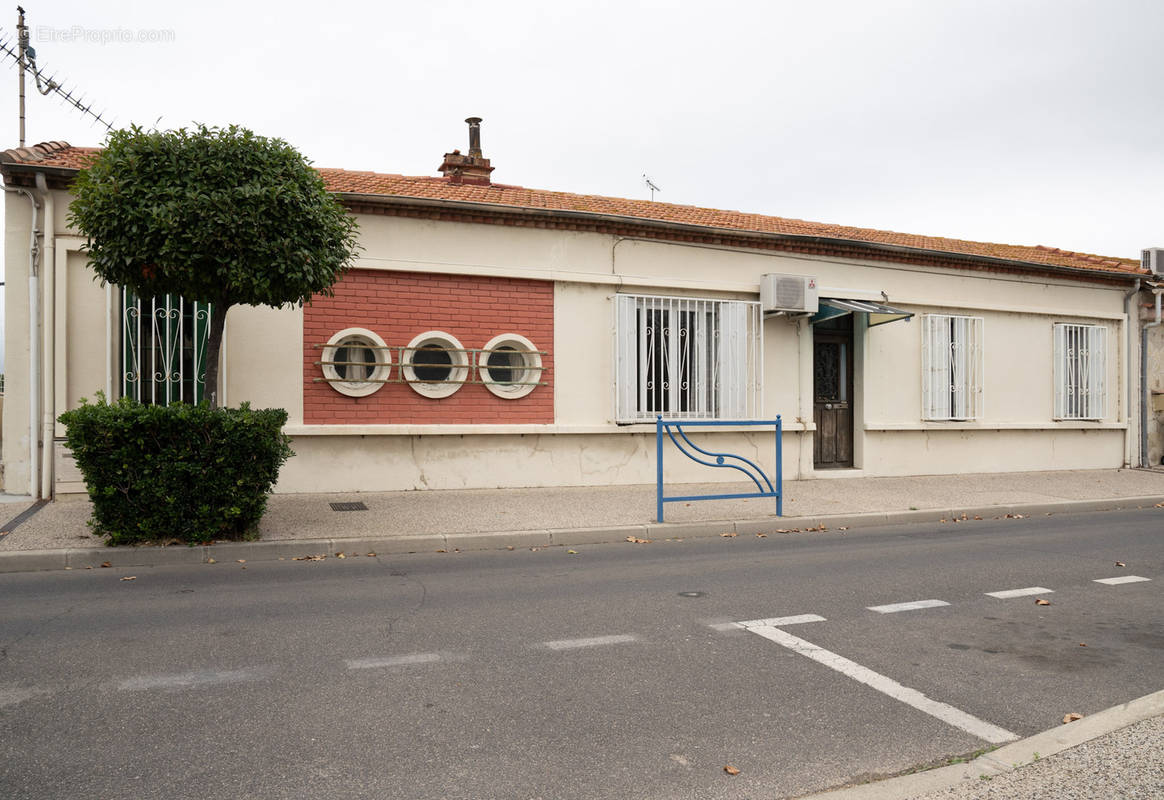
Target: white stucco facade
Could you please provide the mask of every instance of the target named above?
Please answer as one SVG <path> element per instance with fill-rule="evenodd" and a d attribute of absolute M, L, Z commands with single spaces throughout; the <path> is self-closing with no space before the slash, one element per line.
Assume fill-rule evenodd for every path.
<path fill-rule="evenodd" d="M 813 329 L 809 316 L 773 315 L 762 322 L 762 417 L 783 419 L 783 473 L 786 478 L 908 475 L 1120 467 L 1139 463 L 1139 314 L 1129 320 L 1126 299 L 1133 283 L 1062 274 L 904 263 L 879 255 L 871 259 L 816 255 L 589 232 L 359 213 L 362 253 L 355 266 L 362 270 L 528 279 L 553 282 L 553 382 L 533 391 L 554 393 L 552 423 L 394 424 L 390 417 L 374 423 L 317 424 L 304 421 L 304 310 L 234 307 L 227 316 L 223 366 L 225 403 L 285 407 L 296 456 L 282 470 L 278 492 L 518 487 L 650 483 L 656 478 L 654 425 L 616 423 L 615 297 L 620 293 L 756 301 L 763 274 L 812 275 L 822 297 L 886 302 L 915 316 L 869 329 L 862 314 L 853 315 L 852 469 L 817 469 L 813 458 Z M 28 245 L 31 209 L 26 197 L 9 194 L 6 206 L 7 303 L 5 325 L 8 372 L 2 431 L 5 491 L 28 494 L 33 471 L 56 492 L 84 490 L 76 471 L 60 451 L 64 429 L 50 420 L 100 391 L 118 396 L 121 351 L 117 294 L 93 280 L 78 239 L 64 224 L 69 193 L 56 190 L 51 235 L 42 237 L 39 299 L 44 312 L 35 342 L 29 342 Z M 942 421 L 923 420 L 923 318 L 930 313 L 981 318 L 981 412 L 978 419 Z M 1056 420 L 1053 327 L 1063 323 L 1102 327 L 1107 345 L 1103 364 L 1104 412 L 1098 419 Z M 41 397 L 49 399 L 48 466 L 29 463 L 30 351 L 39 356 Z M 729 428 L 702 440 L 755 460 L 770 471 L 775 465 L 773 433 Z M 665 456 L 669 481 L 737 480 L 738 474 L 698 467 L 672 450 Z"/>

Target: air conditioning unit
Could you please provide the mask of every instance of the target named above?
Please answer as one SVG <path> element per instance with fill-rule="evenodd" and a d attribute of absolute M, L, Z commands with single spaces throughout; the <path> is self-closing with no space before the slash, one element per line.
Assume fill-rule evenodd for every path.
<path fill-rule="evenodd" d="M 817 313 L 819 306 L 817 282 L 816 277 L 778 274 L 763 274 L 761 280 L 760 291 L 762 312 L 766 314 L 782 312 L 789 313 Z"/>
<path fill-rule="evenodd" d="M 1164 248 L 1156 247 L 1158 248 L 1149 248 L 1142 250 L 1142 266 L 1153 274 L 1160 276 L 1164 276 Z"/>

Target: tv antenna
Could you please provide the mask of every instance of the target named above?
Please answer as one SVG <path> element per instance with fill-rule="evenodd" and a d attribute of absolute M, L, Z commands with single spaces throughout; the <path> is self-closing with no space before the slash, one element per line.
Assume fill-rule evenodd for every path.
<path fill-rule="evenodd" d="M 653 203 L 655 192 L 661 192 L 661 189 L 644 173 L 642 176 L 646 185 L 650 191 L 650 198 Z"/>
<path fill-rule="evenodd" d="M 46 76 L 43 70 L 37 66 L 35 49 L 29 44 L 29 33 L 24 18 L 25 10 L 18 5 L 17 37 L 14 45 L 10 38 L 0 38 L 0 57 L 6 56 L 14 61 L 17 66 L 19 79 L 19 147 L 25 147 L 25 72 L 31 72 L 35 80 L 37 91 L 44 96 L 54 94 L 64 101 L 108 130 L 113 128 L 112 123 L 106 120 L 101 113 L 95 112 L 90 104 L 85 102 L 85 95 L 78 96 L 73 93 L 77 90 L 67 90 L 52 76 Z"/>

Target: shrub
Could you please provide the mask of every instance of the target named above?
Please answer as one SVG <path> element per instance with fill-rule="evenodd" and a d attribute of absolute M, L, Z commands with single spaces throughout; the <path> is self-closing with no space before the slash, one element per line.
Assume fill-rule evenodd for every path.
<path fill-rule="evenodd" d="M 254 530 L 265 509 L 267 497 L 282 465 L 292 454 L 288 437 L 280 432 L 288 417 L 283 409 L 211 408 L 206 404 L 143 405 L 126 397 L 109 404 L 102 395 L 95 404 L 86 402 L 59 417 L 67 427 L 67 442 L 84 477 L 93 505 L 92 529 L 113 545 L 174 539 L 191 544 L 242 538 Z"/>

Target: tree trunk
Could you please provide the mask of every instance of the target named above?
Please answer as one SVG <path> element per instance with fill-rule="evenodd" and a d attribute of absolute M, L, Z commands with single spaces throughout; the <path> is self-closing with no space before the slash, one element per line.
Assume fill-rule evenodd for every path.
<path fill-rule="evenodd" d="M 213 303 L 209 333 L 206 351 L 206 364 L 204 384 L 204 396 L 209 402 L 210 408 L 218 408 L 220 350 L 223 336 L 226 314 L 229 309 L 228 305 L 224 303 Z"/>

